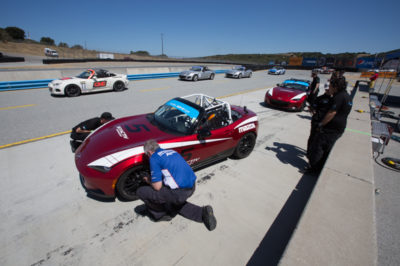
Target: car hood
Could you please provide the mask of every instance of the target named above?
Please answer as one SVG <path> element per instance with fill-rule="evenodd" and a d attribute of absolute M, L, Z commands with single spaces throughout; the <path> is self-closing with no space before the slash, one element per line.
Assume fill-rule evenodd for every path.
<path fill-rule="evenodd" d="M 305 96 L 306 94 L 306 92 L 299 90 L 291 89 L 280 87 L 276 87 L 272 89 L 271 89 L 270 93 L 271 93 L 273 98 L 275 99 L 282 100 L 289 100 L 296 96 L 301 97 Z"/>
<path fill-rule="evenodd" d="M 184 75 L 189 75 L 195 73 L 200 73 L 195 71 L 189 70 L 185 70 L 187 71 L 183 71 L 179 74 Z"/>
<path fill-rule="evenodd" d="M 242 71 L 238 70 L 232 69 L 233 70 L 228 70 L 227 73 L 230 74 L 235 74 L 240 72 Z"/>
<path fill-rule="evenodd" d="M 278 70 L 276 69 L 270 69 L 269 72 L 276 72 Z"/>
<path fill-rule="evenodd" d="M 77 162 L 79 159 L 79 164 L 89 165 L 94 164 L 108 165 L 111 166 L 118 162 L 120 162 L 136 154 L 138 155 L 143 153 L 143 146 L 144 142 L 150 139 L 154 139 L 158 142 L 163 142 L 176 136 L 161 130 L 147 119 L 148 114 L 127 117 L 114 120 L 105 124 L 92 133 L 77 150 L 75 156 Z"/>

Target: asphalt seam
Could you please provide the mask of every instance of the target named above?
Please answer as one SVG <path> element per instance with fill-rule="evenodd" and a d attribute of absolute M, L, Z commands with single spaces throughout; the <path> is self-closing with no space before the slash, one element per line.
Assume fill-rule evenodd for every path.
<path fill-rule="evenodd" d="M 325 167 L 323 168 L 328 169 L 341 175 L 344 175 L 356 180 L 372 185 L 374 185 L 374 183 L 370 181 L 366 180 L 356 176 L 352 175 L 351 174 L 342 172 L 336 169 L 330 168 L 325 166 Z"/>

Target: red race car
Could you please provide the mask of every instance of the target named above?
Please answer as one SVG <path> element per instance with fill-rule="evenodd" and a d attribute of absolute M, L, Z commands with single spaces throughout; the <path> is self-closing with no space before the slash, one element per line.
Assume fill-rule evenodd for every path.
<path fill-rule="evenodd" d="M 145 114 L 121 118 L 108 122 L 88 136 L 75 153 L 75 162 L 80 175 L 81 182 L 87 193 L 98 197 L 111 198 L 117 196 L 125 200 L 136 200 L 136 189 L 142 185 L 142 177 L 145 175 L 149 176 L 149 167 L 148 158 L 144 155 L 143 148 L 144 142 L 150 139 L 155 139 L 163 149 L 173 149 L 181 154 L 192 168 L 196 169 L 230 156 L 241 158 L 247 157 L 252 151 L 255 145 L 258 127 L 258 119 L 256 114 L 245 107 L 233 106 L 226 102 L 201 94 L 194 94 L 183 97 L 174 98 L 158 108 L 154 113 Z"/>
<path fill-rule="evenodd" d="M 284 109 L 302 111 L 305 106 L 309 88 L 310 82 L 306 80 L 292 79 L 288 79 L 281 84 L 277 84 L 277 87 L 272 88 L 267 91 L 265 95 L 264 104 Z"/>

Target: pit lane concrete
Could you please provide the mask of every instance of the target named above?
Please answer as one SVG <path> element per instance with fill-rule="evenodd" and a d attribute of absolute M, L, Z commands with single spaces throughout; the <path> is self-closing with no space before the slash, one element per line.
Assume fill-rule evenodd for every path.
<path fill-rule="evenodd" d="M 220 87 L 241 87 L 237 92 L 246 89 L 251 92 L 224 98 L 232 104 L 245 104 L 258 114 L 260 122 L 259 134 L 254 152 L 244 160 L 226 160 L 197 172 L 198 180 L 197 190 L 191 200 L 197 204 L 212 204 L 218 220 L 217 230 L 209 233 L 203 225 L 191 222 L 179 217 L 168 223 L 153 223 L 146 218 L 138 217 L 133 210 L 141 202 L 99 202 L 86 197 L 79 183 L 78 174 L 74 166 L 67 135 L 0 150 L 0 167 L 3 179 L 0 210 L 3 218 L 1 222 L 0 263 L 4 265 L 65 265 L 69 264 L 78 265 L 96 264 L 101 265 L 212 265 L 275 264 L 280 260 L 311 194 L 311 199 L 282 261 L 282 265 L 307 264 L 310 257 L 317 263 L 342 265 L 350 261 L 362 265 L 374 265 L 376 256 L 373 217 L 373 186 L 368 173 L 348 172 L 343 163 L 354 157 L 351 153 L 352 133 L 346 132 L 337 145 L 341 149 L 350 150 L 345 157 L 340 153 L 325 172 L 319 179 L 316 189 L 312 192 L 317 179 L 301 174 L 297 171 L 305 165 L 304 151 L 309 131 L 309 115 L 305 113 L 292 113 L 266 108 L 260 104 L 266 89 L 259 89 L 258 82 L 272 86 L 276 81 L 260 71 L 250 80 L 224 80 L 221 76 L 214 81 Z M 149 92 L 153 92 L 147 104 L 140 104 L 140 96 L 132 109 L 124 111 L 132 115 L 133 108 L 152 109 L 150 105 L 158 105 L 156 98 L 165 91 L 160 85 L 146 82 Z M 348 220 L 348 216 L 343 217 L 343 212 L 351 212 L 357 223 L 341 223 L 344 227 L 350 224 L 349 229 L 328 227 L 330 223 L 319 225 L 317 232 L 306 220 L 311 221 L 311 225 L 337 217 Z M 350 161 L 354 164 L 370 163 L 370 140 L 357 135 L 360 145 L 367 147 L 361 153 L 368 155 L 361 161 Z M 90 96 L 90 102 L 101 101 L 99 106 L 89 104 L 91 108 L 98 107 L 85 116 L 98 115 L 104 94 Z M 296 245 L 301 239 L 319 249 L 299 249 Z M 360 194 L 364 200 L 350 201 L 337 201 L 350 196 L 356 198 Z M 367 131 L 368 119 L 360 121 L 355 116 L 354 121 L 360 122 Z M 209 94 L 225 92 L 212 89 L 203 91 Z M 70 99 L 62 98 L 58 105 L 64 105 Z M 79 106 L 86 102 L 73 99 L 75 105 Z M 194 84 L 196 93 L 203 88 L 198 87 L 199 82 Z M 247 83 L 257 83 L 251 89 Z M 366 105 L 360 95 L 360 105 Z M 114 103 L 105 106 L 116 108 Z M 124 114 L 117 108 L 117 115 Z M 337 182 L 336 177 L 346 182 Z M 64 123 L 71 121 L 64 117 Z M 303 232 L 311 232 L 311 237 Z M 349 187 L 346 181 L 355 186 Z M 322 203 L 329 206 L 317 206 Z M 307 76 L 308 72 L 299 75 Z"/>

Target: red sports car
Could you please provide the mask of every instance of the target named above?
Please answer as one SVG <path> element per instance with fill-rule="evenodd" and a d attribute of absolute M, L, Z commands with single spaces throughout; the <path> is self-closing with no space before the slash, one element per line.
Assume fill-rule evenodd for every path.
<path fill-rule="evenodd" d="M 310 82 L 305 80 L 293 79 L 288 79 L 281 84 L 277 84 L 277 87 L 272 88 L 267 91 L 265 95 L 264 103 L 268 105 L 284 109 L 301 111 L 304 109 L 309 88 Z"/>
<path fill-rule="evenodd" d="M 126 200 L 136 200 L 136 189 L 142 184 L 142 175 L 149 175 L 149 166 L 147 157 L 143 153 L 143 143 L 150 139 L 155 139 L 163 149 L 174 149 L 182 155 L 191 167 L 195 169 L 230 156 L 241 158 L 247 157 L 253 150 L 256 139 L 258 127 L 258 119 L 256 114 L 245 107 L 233 106 L 226 102 L 201 94 L 194 94 L 189 96 L 174 98 L 161 106 L 153 113 L 132 116 L 118 119 L 108 122 L 88 136 L 75 153 L 75 162 L 80 175 L 81 182 L 87 193 L 100 197 L 119 197 Z"/>

